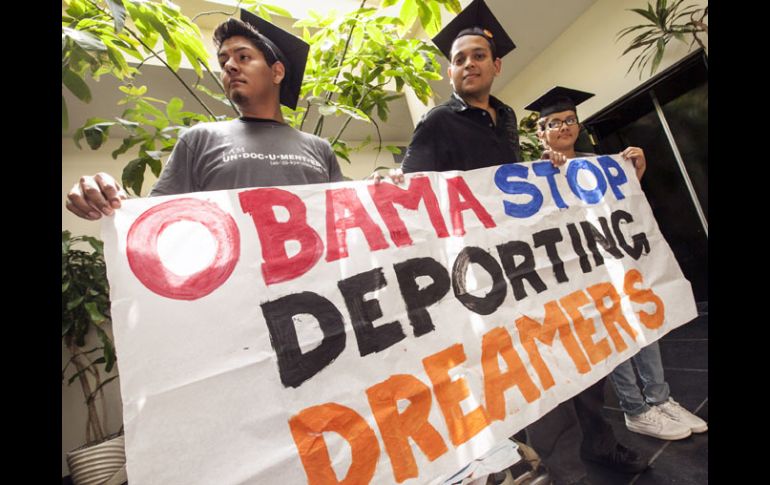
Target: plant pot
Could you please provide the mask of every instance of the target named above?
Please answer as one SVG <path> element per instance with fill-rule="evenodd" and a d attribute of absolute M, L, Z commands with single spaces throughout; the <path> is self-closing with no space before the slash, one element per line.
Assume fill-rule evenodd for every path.
<path fill-rule="evenodd" d="M 120 435 L 94 445 L 83 447 L 72 451 L 67 454 L 67 461 L 70 471 L 72 481 L 74 485 L 102 485 L 119 472 L 125 465 L 124 435 Z"/>

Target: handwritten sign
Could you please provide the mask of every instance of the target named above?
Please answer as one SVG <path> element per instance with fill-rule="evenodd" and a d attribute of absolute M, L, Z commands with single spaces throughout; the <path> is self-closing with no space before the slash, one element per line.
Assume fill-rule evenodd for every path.
<path fill-rule="evenodd" d="M 142 484 L 345 483 L 437 483 L 597 380 L 645 346 L 697 316 L 692 293 L 659 229 L 629 164 L 611 156 L 572 160 L 558 170 L 546 162 L 505 165 L 470 171 L 409 175 L 404 184 L 356 182 L 207 192 L 127 201 L 103 226 L 123 400 L 129 480 Z"/>

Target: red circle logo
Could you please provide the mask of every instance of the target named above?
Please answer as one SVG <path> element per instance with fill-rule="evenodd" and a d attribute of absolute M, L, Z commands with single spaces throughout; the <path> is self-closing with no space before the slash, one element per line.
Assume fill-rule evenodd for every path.
<path fill-rule="evenodd" d="M 237 225 L 231 215 L 221 210 L 215 203 L 191 198 L 181 198 L 162 203 L 149 209 L 134 221 L 127 235 L 127 255 L 130 268 L 142 284 L 155 293 L 165 297 L 180 300 L 194 300 L 207 295 L 223 284 L 230 276 L 240 256 L 240 237 Z M 163 231 L 171 225 L 181 221 L 199 222 L 210 232 L 216 243 L 215 255 L 212 262 L 205 268 L 190 275 L 182 276 L 172 272 L 165 267 L 158 252 L 158 240 Z"/>

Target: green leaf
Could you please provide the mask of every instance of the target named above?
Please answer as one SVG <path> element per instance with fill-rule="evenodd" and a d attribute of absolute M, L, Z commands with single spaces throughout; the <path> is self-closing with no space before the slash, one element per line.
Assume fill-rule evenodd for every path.
<path fill-rule="evenodd" d="M 452 13 L 459 14 L 462 9 L 462 7 L 459 1 L 460 0 L 448 0 L 448 6 L 447 4 L 443 5 L 448 8 L 448 10 L 452 12 Z"/>
<path fill-rule="evenodd" d="M 207 58 L 207 54 L 202 55 L 194 48 L 187 43 L 180 43 L 181 49 L 190 62 L 199 79 L 203 77 L 203 72 L 201 68 L 202 64 L 208 67 Z"/>
<path fill-rule="evenodd" d="M 436 35 L 440 31 L 441 27 L 441 14 L 439 6 L 435 1 L 430 1 L 428 5 L 432 15 L 431 16 L 428 24 L 426 29 L 426 33 L 431 37 Z"/>
<path fill-rule="evenodd" d="M 124 138 L 122 144 L 115 150 L 111 153 L 112 159 L 117 159 L 118 156 L 128 151 L 127 150 L 144 140 L 140 137 L 128 137 Z"/>
<path fill-rule="evenodd" d="M 382 5 L 380 5 L 384 8 L 391 6 L 397 3 L 399 1 L 397 0 L 383 0 Z"/>
<path fill-rule="evenodd" d="M 84 130 L 84 134 L 87 142 L 89 146 L 92 150 L 96 150 L 100 148 L 103 143 L 107 140 L 108 136 L 107 132 L 100 127 L 96 126 Z"/>
<path fill-rule="evenodd" d="M 657 25 L 658 23 L 658 19 L 655 15 L 655 14 L 649 11 L 641 9 L 633 8 L 635 9 L 628 9 L 644 17 L 648 20 Z"/>
<path fill-rule="evenodd" d="M 133 193 L 137 195 L 141 195 L 141 190 L 144 178 L 144 174 L 146 165 L 146 161 L 140 157 L 131 161 L 124 167 L 121 178 L 123 184 L 126 188 L 130 188 Z"/>
<path fill-rule="evenodd" d="M 63 34 L 69 37 L 83 49 L 87 51 L 106 51 L 106 46 L 99 37 L 89 32 L 74 29 L 67 27 L 62 27 Z"/>
<path fill-rule="evenodd" d="M 119 34 L 124 27 L 126 14 L 126 10 L 121 0 L 105 0 L 108 5 L 114 21 L 115 31 Z"/>
<path fill-rule="evenodd" d="M 265 9 L 273 13 L 283 17 L 291 18 L 292 14 L 287 10 L 277 6 L 268 4 L 263 2 L 262 7 Z"/>
<path fill-rule="evenodd" d="M 385 45 L 387 44 L 386 38 L 376 24 L 372 23 L 367 23 L 365 29 L 371 39 L 378 43 L 378 44 Z"/>
<path fill-rule="evenodd" d="M 663 57 L 665 50 L 665 42 L 662 38 L 658 40 L 656 50 L 657 50 L 653 62 L 651 66 L 650 75 L 652 75 L 657 69 Z"/>
<path fill-rule="evenodd" d="M 128 95 L 133 96 L 140 96 L 144 95 L 147 91 L 147 86 L 143 85 L 138 87 L 131 85 L 127 86 L 119 86 L 118 89 Z"/>
<path fill-rule="evenodd" d="M 336 108 L 340 111 L 354 118 L 355 119 L 363 121 L 370 122 L 370 118 L 361 110 L 357 108 L 348 106 L 341 105 L 337 105 Z"/>
<path fill-rule="evenodd" d="M 165 114 L 157 108 L 150 103 L 145 101 L 146 97 L 145 99 L 141 99 L 137 100 L 136 104 L 138 109 L 140 113 L 147 115 L 151 115 L 157 118 L 165 118 Z"/>
<path fill-rule="evenodd" d="M 223 93 L 219 92 L 215 92 L 209 89 L 205 86 L 201 84 L 196 85 L 196 89 L 202 92 L 222 103 L 228 106 L 230 106 L 228 101 L 226 97 Z"/>
<path fill-rule="evenodd" d="M 420 52 L 417 52 L 416 54 L 412 56 L 412 60 L 414 68 L 418 71 L 422 71 L 426 63 L 425 59 Z"/>
<path fill-rule="evenodd" d="M 165 25 L 161 20 L 156 12 L 152 12 L 144 10 L 140 14 L 143 21 L 144 21 L 153 28 L 156 32 L 160 34 L 164 41 L 173 46 L 176 47 L 174 40 L 168 31 Z"/>
<path fill-rule="evenodd" d="M 401 149 L 397 146 L 390 145 L 386 145 L 385 148 L 392 153 L 397 155 L 402 153 Z"/>
<path fill-rule="evenodd" d="M 115 353 L 114 346 L 111 340 L 107 334 L 102 328 L 97 326 L 95 330 L 103 344 L 103 356 L 102 360 L 105 364 L 105 371 L 110 373 L 115 362 Z"/>
<path fill-rule="evenodd" d="M 173 97 L 169 102 L 166 107 L 166 113 L 169 120 L 177 124 L 182 124 L 182 118 L 180 114 L 183 107 L 183 101 L 177 97 Z"/>
<path fill-rule="evenodd" d="M 73 321 L 71 319 L 67 318 L 62 318 L 62 337 L 66 336 L 70 331 L 73 325 Z"/>
<path fill-rule="evenodd" d="M 65 70 L 62 76 L 62 82 L 69 90 L 75 96 L 82 101 L 88 103 L 92 99 L 90 90 L 82 78 L 70 70 Z"/>
<path fill-rule="evenodd" d="M 100 312 L 96 303 L 92 302 L 87 302 L 84 306 L 88 313 L 89 317 L 94 324 L 101 324 L 108 319 Z"/>
<path fill-rule="evenodd" d="M 165 41 L 164 43 L 164 51 L 166 60 L 174 72 L 178 71 L 181 63 L 181 53 L 179 49 L 173 47 Z"/>
<path fill-rule="evenodd" d="M 94 237 L 86 236 L 82 236 L 82 240 L 88 242 L 91 247 L 99 254 L 103 254 L 104 243 L 100 240 Z"/>
<path fill-rule="evenodd" d="M 320 105 L 318 108 L 319 112 L 322 116 L 329 116 L 335 114 L 337 111 L 337 107 L 333 105 L 325 104 L 324 105 Z"/>
<path fill-rule="evenodd" d="M 77 372 L 70 377 L 68 381 L 68 385 L 71 385 L 75 380 L 79 378 L 79 376 L 88 370 L 87 366 L 86 368 L 83 369 Z"/>
<path fill-rule="evenodd" d="M 165 154 L 161 151 L 147 151 L 145 156 L 143 158 L 147 165 L 149 165 L 151 170 L 153 174 L 157 177 L 159 176 L 162 169 L 161 157 Z"/>
<path fill-rule="evenodd" d="M 62 232 L 62 252 L 63 254 L 69 251 L 70 246 L 71 242 L 71 233 L 69 230 L 65 230 L 63 231 Z"/>
<path fill-rule="evenodd" d="M 376 108 L 377 110 L 377 117 L 383 121 L 387 122 L 387 111 L 383 104 L 377 104 Z"/>
<path fill-rule="evenodd" d="M 433 27 L 431 20 L 432 20 L 433 15 L 432 11 L 427 3 L 423 0 L 416 0 L 418 8 L 418 15 L 422 26 L 426 31 L 429 37 L 433 36 L 438 32 L 429 31 L 429 28 Z"/>
<path fill-rule="evenodd" d="M 618 32 L 617 36 L 616 41 L 629 34 L 634 31 L 644 28 L 648 28 L 655 29 L 655 26 L 650 24 L 645 24 L 643 25 L 639 25 L 626 28 Z M 651 32 L 655 32 L 652 29 Z"/>
<path fill-rule="evenodd" d="M 256 11 L 257 15 L 267 21 L 272 23 L 272 19 L 270 15 L 268 10 L 261 4 L 257 4 Z"/>
<path fill-rule="evenodd" d="M 68 311 L 73 309 L 81 305 L 81 304 L 84 300 L 84 296 L 79 296 L 69 301 L 68 300 L 66 307 Z"/>
<path fill-rule="evenodd" d="M 439 74 L 439 73 L 426 71 L 421 73 L 422 77 L 423 77 L 430 80 L 440 80 L 444 78 Z"/>
<path fill-rule="evenodd" d="M 406 32 L 412 25 L 417 18 L 418 14 L 418 8 L 416 0 L 405 0 L 399 13 L 399 17 L 405 25 L 398 31 L 402 34 Z"/>

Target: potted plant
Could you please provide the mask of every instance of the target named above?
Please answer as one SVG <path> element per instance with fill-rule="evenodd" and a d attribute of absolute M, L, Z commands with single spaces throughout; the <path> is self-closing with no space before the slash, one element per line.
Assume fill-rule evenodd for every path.
<path fill-rule="evenodd" d="M 708 37 L 708 25 L 705 20 L 708 15 L 708 6 L 699 7 L 695 4 L 682 6 L 683 0 L 675 0 L 669 3 L 665 0 L 656 0 L 654 8 L 651 1 L 647 2 L 646 9 L 635 8 L 629 10 L 643 17 L 647 23 L 627 27 L 618 32 L 616 41 L 632 33 L 636 35 L 621 55 L 625 55 L 631 51 L 641 49 L 630 66 L 626 74 L 636 67 L 639 72 L 640 80 L 646 66 L 650 65 L 649 75 L 652 76 L 657 71 L 668 44 L 673 38 L 685 42 L 691 35 L 689 50 L 696 44 L 707 54 L 708 48 L 698 34 Z"/>
<path fill-rule="evenodd" d="M 124 471 L 125 459 L 122 433 L 107 435 L 105 427 L 105 409 L 100 410 L 96 404 L 96 397 L 103 398 L 104 386 L 116 379 L 117 375 L 108 376 L 115 364 L 115 352 L 112 340 L 103 327 L 111 322 L 110 311 L 109 290 L 103 253 L 103 243 L 96 238 L 85 236 L 72 237 L 69 231 L 62 231 L 62 339 L 70 357 L 62 370 L 62 382 L 69 385 L 77 382 L 80 386 L 87 409 L 86 442 L 84 446 L 68 453 L 67 458 L 73 482 L 77 485 L 92 483 L 102 484 Z M 90 245 L 91 251 L 76 249 L 75 245 L 84 243 Z M 122 483 L 123 481 L 110 481 L 110 483 Z"/>

